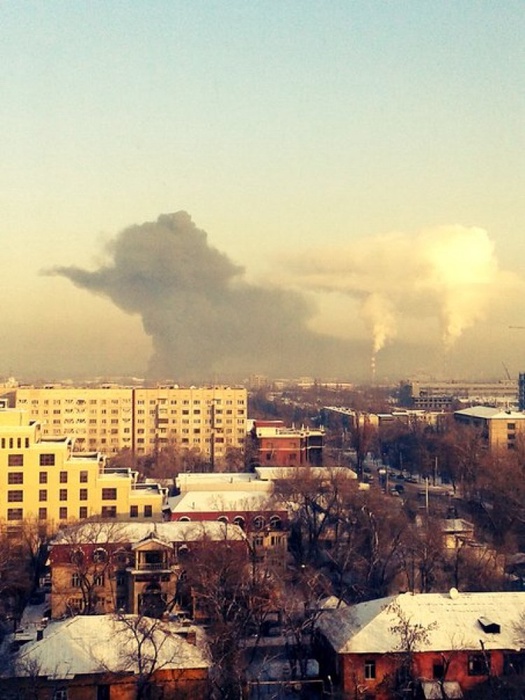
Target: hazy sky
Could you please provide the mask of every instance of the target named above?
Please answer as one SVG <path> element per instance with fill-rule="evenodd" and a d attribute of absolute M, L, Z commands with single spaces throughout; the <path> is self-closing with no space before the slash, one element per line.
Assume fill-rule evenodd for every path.
<path fill-rule="evenodd" d="M 206 379 L 235 372 L 234 356 L 243 372 L 292 373 L 351 379 L 369 376 L 374 350 L 377 376 L 395 380 L 408 374 L 493 377 L 525 370 L 525 332 L 507 327 L 525 324 L 525 196 L 525 3 L 501 0 L 281 1 L 218 1 L 46 2 L 3 3 L 0 7 L 1 142 L 0 181 L 2 280 L 0 375 L 60 377 L 151 372 L 159 353 L 165 358 L 152 373 L 190 374 L 187 364 L 166 361 L 171 351 L 188 354 L 198 339 L 202 308 L 207 340 L 194 379 Z M 99 279 L 114 279 L 120 264 L 116 256 L 131 226 L 149 236 L 143 224 L 185 210 L 198 230 L 208 233 L 200 253 L 210 260 L 216 250 L 228 271 L 218 286 L 203 284 L 197 305 L 169 279 L 166 287 L 178 323 L 152 325 L 141 304 L 126 305 Z M 233 315 L 243 291 L 252 296 L 245 343 L 242 322 Z M 230 319 L 216 338 L 221 350 L 215 362 L 211 355 L 214 314 Z M 185 313 L 191 328 L 185 348 L 159 340 L 167 327 L 172 341 L 183 333 Z M 217 289 L 227 292 L 228 309 L 208 303 Z M 277 315 L 273 324 L 261 310 L 266 299 Z M 258 322 L 271 327 L 264 336 L 251 332 Z M 185 267 L 182 257 L 171 271 L 175 277 Z M 163 303 L 163 313 L 170 318 L 171 303 Z M 40 274 L 60 267 L 59 274 Z"/>

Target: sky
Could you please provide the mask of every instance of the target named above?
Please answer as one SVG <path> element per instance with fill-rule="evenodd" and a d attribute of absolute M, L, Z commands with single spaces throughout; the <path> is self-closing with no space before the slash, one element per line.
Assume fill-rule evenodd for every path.
<path fill-rule="evenodd" d="M 502 378 L 525 370 L 524 345 L 525 325 L 524 185 L 525 181 L 525 5 L 520 1 L 375 0 L 191 1 L 82 2 L 50 1 L 0 4 L 0 74 L 2 97 L 0 116 L 0 239 L 2 243 L 2 281 L 0 375 L 28 379 L 133 376 L 180 381 L 217 381 L 257 374 L 395 382 L 403 377 Z"/>

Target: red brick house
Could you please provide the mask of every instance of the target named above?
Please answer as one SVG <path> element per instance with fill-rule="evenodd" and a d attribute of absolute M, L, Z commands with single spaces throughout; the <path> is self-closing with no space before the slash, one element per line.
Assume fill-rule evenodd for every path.
<path fill-rule="evenodd" d="M 348 699 L 389 700 L 394 697 L 462 698 L 464 693 L 487 681 L 491 677 L 525 673 L 524 633 L 520 633 L 520 624 L 525 628 L 525 592 L 481 593 L 459 593 L 453 588 L 449 594 L 403 594 L 324 612 L 318 622 L 319 640 L 319 656 L 324 677 L 341 688 Z"/>
<path fill-rule="evenodd" d="M 219 522 L 104 522 L 93 521 L 66 528 L 53 541 L 49 559 L 51 568 L 51 610 L 53 618 L 79 613 L 90 614 L 112 613 L 118 610 L 128 613 L 160 616 L 175 606 L 179 585 L 201 547 L 233 547 L 244 553 L 248 561 L 248 548 L 244 532 L 238 525 Z"/>
<path fill-rule="evenodd" d="M 167 700 L 204 700 L 209 697 L 208 675 L 209 663 L 205 652 L 198 645 L 196 632 L 188 636 L 188 629 L 174 624 L 137 616 L 96 615 L 75 617 L 50 623 L 39 634 L 36 640 L 23 645 L 12 660 L 11 667 L 0 676 L 0 697 L 37 697 L 42 700 L 134 700 L 138 697 Z"/>
<path fill-rule="evenodd" d="M 285 427 L 283 421 L 270 421 L 256 420 L 248 436 L 256 450 L 258 463 L 262 466 L 298 466 L 311 465 L 318 466 L 322 465 L 324 440 L 324 430 L 304 428 L 298 429 Z"/>
<path fill-rule="evenodd" d="M 231 525 L 239 526 L 244 532 L 257 560 L 271 562 L 273 566 L 282 568 L 286 565 L 287 535 L 289 527 L 288 512 L 284 504 L 278 502 L 272 495 L 271 490 L 259 491 L 251 489 L 242 491 L 236 488 L 234 490 L 206 491 L 188 491 L 167 500 L 166 514 L 171 521 L 184 522 L 208 522 L 217 521 L 222 523 L 227 527 Z"/>

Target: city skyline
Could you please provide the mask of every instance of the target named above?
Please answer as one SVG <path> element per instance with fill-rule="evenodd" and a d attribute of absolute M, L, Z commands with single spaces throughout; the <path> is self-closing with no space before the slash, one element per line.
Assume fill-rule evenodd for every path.
<path fill-rule="evenodd" d="M 524 278 L 521 229 L 523 218 L 523 88 L 525 64 L 521 42 L 525 13 L 522 3 L 345 3 L 288 2 L 273 4 L 159 2 L 147 3 L 8 5 L 2 8 L 4 113 L 2 136 L 3 346 L 0 361 L 3 375 L 56 378 L 147 373 L 157 352 L 156 335 L 144 332 L 142 312 L 121 308 L 103 288 L 90 293 L 72 284 L 65 271 L 76 268 L 92 275 L 113 265 L 116 244 L 123 231 L 186 210 L 197 230 L 206 231 L 208 246 L 228 259 L 236 283 L 257 296 L 265 312 L 249 316 L 243 360 L 228 355 L 244 326 L 231 325 L 229 343 L 219 334 L 221 352 L 197 365 L 195 380 L 257 372 L 369 380 L 374 358 L 377 379 L 395 379 L 408 374 L 486 377 L 504 376 L 503 363 L 514 377 L 522 369 L 523 332 L 508 327 L 525 325 Z M 261 347 L 252 328 L 270 319 L 265 299 L 280 322 Z M 163 371 L 177 381 L 177 362 Z"/>

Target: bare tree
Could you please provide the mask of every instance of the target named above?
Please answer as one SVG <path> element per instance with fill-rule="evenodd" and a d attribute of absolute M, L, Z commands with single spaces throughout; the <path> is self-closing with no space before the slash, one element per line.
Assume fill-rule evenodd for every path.
<path fill-rule="evenodd" d="M 69 560 L 67 566 L 57 567 L 52 575 L 52 596 L 62 600 L 62 606 L 69 615 L 82 614 L 89 615 L 104 612 L 104 600 L 107 592 L 112 593 L 110 575 L 113 565 L 111 553 L 123 541 L 122 526 L 118 523 L 94 520 L 69 527 L 61 533 L 55 544 L 56 550 L 63 545 Z M 113 608 L 117 607 L 114 599 Z M 61 578 L 57 579 L 59 570 Z M 56 552 L 52 552 L 52 559 Z"/>

